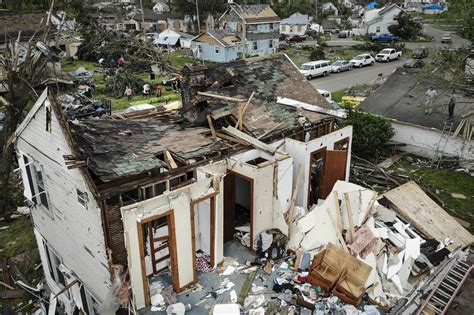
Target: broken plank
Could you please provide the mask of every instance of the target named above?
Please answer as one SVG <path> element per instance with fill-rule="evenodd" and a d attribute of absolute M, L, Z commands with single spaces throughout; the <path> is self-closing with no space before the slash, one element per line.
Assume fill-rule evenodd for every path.
<path fill-rule="evenodd" d="M 281 123 L 277 125 L 276 125 L 268 131 L 261 135 L 256 138 L 259 140 L 264 137 L 271 133 L 277 129 L 285 124 L 283 121 L 282 123 Z"/>
<path fill-rule="evenodd" d="M 336 231 L 337 236 L 343 248 L 344 248 L 348 253 L 349 251 L 346 244 L 344 239 L 342 235 L 338 229 L 336 223 L 329 210 L 330 209 L 326 209 L 328 215 L 332 224 Z"/>
<path fill-rule="evenodd" d="M 250 273 L 245 281 L 239 294 L 238 300 L 238 304 L 244 305 L 243 304 L 245 299 L 250 291 L 250 290 L 252 287 L 253 281 L 254 281 L 257 274 L 257 271 L 253 271 L 255 272 Z"/>
<path fill-rule="evenodd" d="M 214 128 L 212 120 L 210 115 L 207 115 L 207 120 L 209 125 L 210 131 L 211 129 L 212 138 L 215 140 L 217 140 L 216 132 Z"/>
<path fill-rule="evenodd" d="M 232 137 L 222 133 L 216 131 L 216 136 L 222 139 L 226 140 L 240 144 L 244 145 L 246 146 L 250 144 L 247 142 L 237 138 Z"/>
<path fill-rule="evenodd" d="M 235 123 L 235 128 L 239 127 L 240 130 L 242 130 L 243 117 L 247 108 L 249 105 L 251 101 L 254 96 L 255 92 L 252 92 L 251 96 L 249 98 L 243 107 L 242 109 L 239 105 L 239 118 L 236 124 Z"/>
<path fill-rule="evenodd" d="M 224 131 L 232 136 L 236 137 L 245 141 L 255 147 L 263 150 L 272 154 L 276 154 L 274 153 L 278 150 L 277 149 L 269 145 L 268 145 L 261 141 L 230 126 L 229 127 L 225 127 L 221 130 L 225 130 Z"/>
<path fill-rule="evenodd" d="M 298 169 L 296 181 L 295 185 L 293 189 L 292 197 L 290 205 L 288 212 L 288 221 L 289 227 L 291 227 L 291 223 L 293 218 L 296 201 L 297 195 L 298 193 L 300 180 L 302 176 L 302 168 L 301 163 L 298 167 Z"/>
<path fill-rule="evenodd" d="M 166 150 L 164 156 L 165 154 L 165 161 L 169 166 L 170 164 L 171 169 L 176 169 L 178 166 L 174 160 L 172 156 L 168 150 Z"/>
<path fill-rule="evenodd" d="M 346 206 L 348 213 L 347 212 L 348 217 L 349 227 L 350 239 L 350 243 L 352 243 L 354 238 L 354 232 L 355 234 L 353 219 L 353 215 L 351 206 L 348 193 L 344 193 L 344 198 Z"/>
<path fill-rule="evenodd" d="M 334 190 L 333 194 L 335 205 L 336 214 L 337 226 L 338 231 L 341 231 L 342 233 L 343 228 L 342 219 L 340 211 L 339 200 L 338 192 Z"/>
<path fill-rule="evenodd" d="M 222 95 L 205 92 L 197 92 L 198 95 L 210 97 L 219 99 L 228 101 L 240 103 L 240 102 L 244 102 L 245 100 L 238 98 L 230 97 Z"/>

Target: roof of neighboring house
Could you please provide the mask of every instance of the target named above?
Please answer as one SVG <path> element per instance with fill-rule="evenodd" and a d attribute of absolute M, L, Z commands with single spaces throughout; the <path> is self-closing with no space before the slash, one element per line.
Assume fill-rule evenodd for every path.
<path fill-rule="evenodd" d="M 142 17 L 142 13 L 141 11 L 137 11 L 132 14 L 130 18 L 139 22 L 140 22 L 143 20 L 146 22 L 156 22 L 160 19 L 160 15 L 156 14 L 153 10 L 146 8 L 144 8 L 143 11 L 143 19 Z"/>
<path fill-rule="evenodd" d="M 170 29 L 167 29 L 160 33 L 154 42 L 155 44 L 162 45 L 176 45 L 179 39 L 186 39 L 190 40 L 194 37 L 193 36 L 186 33 Z"/>
<path fill-rule="evenodd" d="M 21 33 L 22 38 L 28 38 L 32 36 L 36 31 L 40 31 L 45 29 L 45 25 L 47 20 L 47 14 L 42 12 L 40 13 L 32 13 L 12 14 L 0 15 L 0 41 L 4 42 L 5 38 L 5 34 L 10 37 L 15 38 L 18 36 L 18 32 L 22 32 Z"/>
<path fill-rule="evenodd" d="M 262 22 L 274 22 L 281 21 L 277 14 L 273 11 L 269 5 L 263 4 L 246 5 L 242 5 L 235 3 L 230 4 L 230 9 L 234 11 L 238 15 L 247 23 Z"/>
<path fill-rule="evenodd" d="M 282 20 L 280 24 L 285 25 L 306 25 L 309 23 L 309 19 L 308 15 L 304 15 L 298 12 L 293 14 L 287 18 Z"/>
<path fill-rule="evenodd" d="M 444 7 L 438 4 L 432 4 L 427 6 L 426 5 L 425 10 L 442 10 L 440 11 L 444 10 Z"/>
<path fill-rule="evenodd" d="M 226 47 L 235 46 L 236 43 L 240 43 L 241 41 L 239 38 L 229 31 L 224 29 L 217 29 L 215 30 L 211 30 L 204 33 L 200 34 L 193 38 L 193 40 L 197 41 L 206 42 L 212 44 L 218 44 L 221 46 Z M 204 36 L 206 35 L 210 36 L 213 40 L 210 40 Z"/>
<path fill-rule="evenodd" d="M 191 96 L 183 95 L 183 111 L 199 103 L 206 102 L 205 109 L 213 114 L 231 111 L 238 117 L 238 105 L 234 102 L 211 98 L 196 94 L 201 91 L 247 100 L 253 91 L 255 94 L 250 104 L 247 108 L 243 119 L 245 127 L 255 136 L 262 135 L 280 125 L 277 130 L 290 130 L 299 126 L 298 115 L 302 115 L 312 122 L 317 122 L 329 115 L 295 108 L 277 103 L 278 98 L 286 98 L 305 103 L 318 106 L 324 109 L 329 109 L 330 105 L 319 93 L 316 88 L 303 77 L 297 68 L 285 54 L 275 54 L 264 57 L 260 57 L 232 62 L 219 64 L 209 69 L 202 69 L 197 66 L 186 66 L 183 71 L 185 78 L 182 85 L 191 85 L 186 87 Z M 189 75 L 192 81 L 185 79 Z"/>
<path fill-rule="evenodd" d="M 421 126 L 442 130 L 445 122 L 449 118 L 447 107 L 450 97 L 450 91 L 441 87 L 435 87 L 438 95 L 434 100 L 433 113 L 429 114 L 425 114 L 425 110 L 423 106 L 425 102 L 425 93 L 432 85 L 428 82 L 420 80 L 417 75 L 419 71 L 415 69 L 398 68 L 395 72 L 391 74 L 385 82 L 361 104 L 363 110 L 388 118 Z M 453 126 L 457 126 L 461 120 L 461 116 L 468 111 L 474 99 L 468 100 L 465 96 L 455 95 L 456 103 L 454 114 Z"/>
<path fill-rule="evenodd" d="M 367 24 L 372 24 L 379 21 L 383 19 L 383 16 L 389 12 L 394 9 L 397 10 L 403 11 L 398 5 L 394 4 L 393 4 L 386 7 L 379 9 L 375 9 L 368 11 L 367 10 L 364 14 L 363 21 Z M 389 21 L 392 22 L 394 21 Z"/>

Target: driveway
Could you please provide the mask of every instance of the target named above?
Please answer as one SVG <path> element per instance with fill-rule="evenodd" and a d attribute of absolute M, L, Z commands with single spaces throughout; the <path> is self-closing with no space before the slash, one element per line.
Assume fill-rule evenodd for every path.
<path fill-rule="evenodd" d="M 383 83 L 384 79 L 390 75 L 396 68 L 402 66 L 406 59 L 400 59 L 402 60 L 393 61 L 389 63 L 376 63 L 372 66 L 368 66 L 361 68 L 354 68 L 353 70 L 340 73 L 334 73 L 326 77 L 319 77 L 311 80 L 310 83 L 318 89 L 326 90 L 332 92 L 342 90 L 358 84 Z M 380 78 L 379 74 L 383 74 Z"/>
<path fill-rule="evenodd" d="M 452 32 L 441 30 L 436 28 L 432 25 L 428 24 L 423 24 L 423 31 L 429 36 L 433 36 L 433 41 L 424 43 L 405 43 L 406 47 L 411 49 L 419 47 L 436 48 L 455 48 L 466 47 L 470 45 L 470 41 L 461 37 L 456 34 Z M 450 33 L 452 38 L 452 44 L 447 44 L 441 43 L 442 36 L 446 33 Z"/>
<path fill-rule="evenodd" d="M 331 40 L 325 42 L 329 46 L 354 46 L 365 43 L 362 41 L 353 40 L 352 38 L 338 38 L 337 35 L 331 35 Z"/>

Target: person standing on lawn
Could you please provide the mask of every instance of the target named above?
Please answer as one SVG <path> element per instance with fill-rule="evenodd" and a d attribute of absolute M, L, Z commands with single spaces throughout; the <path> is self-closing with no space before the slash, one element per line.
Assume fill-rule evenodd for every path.
<path fill-rule="evenodd" d="M 133 92 L 131 88 L 129 87 L 131 86 L 126 86 L 126 88 L 124 94 L 127 98 L 129 103 L 131 101 Z"/>

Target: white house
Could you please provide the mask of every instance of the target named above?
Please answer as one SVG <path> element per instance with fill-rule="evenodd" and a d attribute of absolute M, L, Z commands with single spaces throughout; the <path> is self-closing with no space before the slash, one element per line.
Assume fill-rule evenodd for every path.
<path fill-rule="evenodd" d="M 397 18 L 400 12 L 404 12 L 398 5 L 393 4 L 386 7 L 379 9 L 375 9 L 369 10 L 364 12 L 358 27 L 353 29 L 353 33 L 357 35 L 378 34 L 389 33 L 388 27 L 391 25 L 397 24 Z"/>
<path fill-rule="evenodd" d="M 452 92 L 441 86 L 435 87 L 438 95 L 433 101 L 431 113 L 426 113 L 426 108 L 418 105 L 425 103 L 425 92 L 432 84 L 418 79 L 416 70 L 404 69 L 399 68 L 373 93 L 361 104 L 363 110 L 385 117 L 389 119 L 395 131 L 392 141 L 401 144 L 398 149 L 431 159 L 435 162 L 439 159 L 446 156 L 459 159 L 460 164 L 465 167 L 474 168 L 474 139 L 469 139 L 469 131 L 465 133 L 462 125 L 457 137 L 452 137 L 456 130 L 463 120 L 474 124 L 474 112 L 471 105 L 474 99 L 458 93 L 454 95 L 456 104 L 451 118 L 449 115 L 448 106 Z"/>
<path fill-rule="evenodd" d="M 339 9 L 331 2 L 327 2 L 322 5 L 322 12 L 332 12 L 332 15 L 338 16 L 339 14 Z"/>
<path fill-rule="evenodd" d="M 158 34 L 154 41 L 154 44 L 159 46 L 172 47 L 191 48 L 191 41 L 193 36 L 188 34 L 170 29 L 167 29 L 162 32 Z"/>
<path fill-rule="evenodd" d="M 158 0 L 160 1 L 156 1 L 156 3 L 153 7 L 152 10 L 157 14 L 162 14 L 170 11 L 170 9 L 168 5 L 166 0 Z"/>
<path fill-rule="evenodd" d="M 288 235 L 288 227 L 284 215 L 289 209 L 293 191 L 299 192 L 295 195 L 296 206 L 308 207 L 329 195 L 335 182 L 349 178 L 352 136 L 352 126 L 336 130 L 334 117 L 327 113 L 331 107 L 312 85 L 302 77 L 297 68 L 285 55 L 281 54 L 203 69 L 200 65 L 186 67 L 182 83 L 183 108 L 186 115 L 171 113 L 137 118 L 68 120 L 54 92 L 45 89 L 15 134 L 15 146 L 24 185 L 24 195 L 31 210 L 34 231 L 47 284 L 51 291 L 49 311 L 53 315 L 57 303 L 66 314 L 114 314 L 121 303 L 127 309 L 141 310 L 151 304 L 151 288 L 163 270 L 169 270 L 173 289 L 178 294 L 198 281 L 196 254 L 200 250 L 209 255 L 208 264 L 214 268 L 223 262 L 225 242 L 232 241 L 237 225 L 235 218 L 241 204 L 248 209 L 243 219 L 249 228 L 251 245 L 263 231 L 276 228 Z M 207 127 L 199 123 L 203 112 L 208 121 L 225 122 L 226 112 L 239 107 L 211 97 L 199 95 L 203 88 L 227 97 L 250 97 L 251 91 L 257 91 L 241 122 L 249 132 L 228 126 Z M 204 303 L 201 307 L 193 306 L 193 313 L 206 312 Z M 315 159 L 320 159 L 322 169 L 314 170 Z M 265 89 L 259 89 L 264 79 L 271 76 L 276 79 L 265 81 Z M 233 132 L 235 136 L 222 136 L 225 132 Z M 129 282 L 117 276 L 129 275 Z"/>
<path fill-rule="evenodd" d="M 304 35 L 308 29 L 309 23 L 309 19 L 308 15 L 305 15 L 297 12 L 293 14 L 288 18 L 284 19 L 280 22 L 280 34 L 289 35 Z"/>

